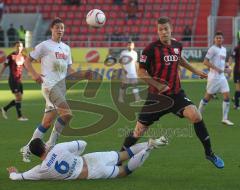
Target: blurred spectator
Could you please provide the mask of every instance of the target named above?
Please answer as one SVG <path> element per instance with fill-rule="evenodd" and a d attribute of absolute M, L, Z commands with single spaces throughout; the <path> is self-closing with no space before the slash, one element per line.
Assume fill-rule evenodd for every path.
<path fill-rule="evenodd" d="M 25 44 L 25 35 L 26 31 L 23 26 L 24 25 L 20 25 L 19 29 L 17 31 L 18 35 L 18 39 L 23 43 L 24 46 Z"/>
<path fill-rule="evenodd" d="M 65 0 L 64 3 L 64 4 L 69 5 L 78 5 L 78 7 L 81 3 L 81 1 L 79 0 Z"/>
<path fill-rule="evenodd" d="M 136 0 L 129 0 L 128 3 L 127 8 L 127 12 L 128 16 L 127 14 L 127 19 L 135 19 L 137 18 L 136 14 L 138 11 L 138 1 Z"/>
<path fill-rule="evenodd" d="M 0 20 L 1 18 L 3 13 L 4 7 L 4 2 L 1 0 L 0 1 Z"/>
<path fill-rule="evenodd" d="M 0 47 L 4 47 L 4 31 L 0 25 Z"/>
<path fill-rule="evenodd" d="M 13 26 L 13 24 L 10 24 L 10 26 L 8 30 L 7 29 L 8 43 L 9 46 L 13 46 L 17 40 L 17 35 L 18 37 L 17 32 L 17 31 Z"/>
<path fill-rule="evenodd" d="M 183 36 L 182 41 L 187 41 L 191 42 L 192 32 L 190 27 L 188 26 L 190 25 L 186 25 L 183 32 Z"/>
<path fill-rule="evenodd" d="M 139 41 L 139 34 L 136 33 L 131 35 L 131 40 L 134 41 Z"/>
<path fill-rule="evenodd" d="M 123 0 L 113 0 L 113 3 L 117 5 L 122 5 L 123 4 Z"/>
<path fill-rule="evenodd" d="M 122 41 L 123 39 L 122 40 L 123 36 L 123 33 L 121 33 L 119 27 L 115 27 L 115 29 L 111 36 L 111 41 Z"/>

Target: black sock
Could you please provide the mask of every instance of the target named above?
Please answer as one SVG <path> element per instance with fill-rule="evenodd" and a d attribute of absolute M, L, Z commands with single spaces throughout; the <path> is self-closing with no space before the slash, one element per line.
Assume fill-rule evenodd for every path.
<path fill-rule="evenodd" d="M 18 117 L 18 118 L 21 117 L 22 117 L 21 108 L 21 102 L 16 102 L 16 109 Z"/>
<path fill-rule="evenodd" d="M 9 111 L 7 110 L 14 106 L 16 105 L 16 104 L 15 100 L 12 100 L 9 104 L 2 108 L 6 111 Z"/>
<path fill-rule="evenodd" d="M 133 132 L 130 132 L 129 134 L 125 139 L 122 147 L 120 151 L 124 151 L 125 149 L 130 147 L 136 143 L 139 138 L 137 138 L 133 137 Z"/>
<path fill-rule="evenodd" d="M 235 100 L 235 106 L 238 107 L 239 105 L 239 103 L 240 91 L 235 91 L 234 102 Z"/>
<path fill-rule="evenodd" d="M 202 119 L 200 122 L 196 123 L 194 123 L 194 126 L 195 132 L 199 139 L 202 143 L 204 147 L 205 151 L 205 154 L 208 155 L 208 156 L 213 154 L 211 147 L 211 144 L 209 135 L 204 123 Z"/>

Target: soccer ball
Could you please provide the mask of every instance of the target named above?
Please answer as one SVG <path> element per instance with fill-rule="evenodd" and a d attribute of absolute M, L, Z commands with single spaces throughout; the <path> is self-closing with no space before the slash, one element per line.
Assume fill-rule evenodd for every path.
<path fill-rule="evenodd" d="M 101 10 L 97 9 L 93 9 L 89 11 L 86 17 L 86 20 L 87 24 L 91 26 L 92 27 L 99 28 L 103 26 L 104 26 L 104 25 L 106 21 L 106 17 L 105 15 Z"/>

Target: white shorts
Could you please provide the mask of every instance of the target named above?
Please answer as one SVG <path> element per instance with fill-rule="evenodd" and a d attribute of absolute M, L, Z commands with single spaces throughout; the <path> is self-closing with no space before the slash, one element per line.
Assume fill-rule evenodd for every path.
<path fill-rule="evenodd" d="M 131 77 L 127 76 L 128 75 L 124 72 L 122 72 L 121 79 L 122 83 L 127 84 L 137 84 L 138 83 L 138 79 L 137 76 L 131 76 L 133 77 L 129 76 Z"/>
<path fill-rule="evenodd" d="M 214 94 L 218 92 L 219 92 L 223 93 L 228 92 L 230 91 L 227 79 L 225 78 L 221 78 L 223 79 L 212 79 L 207 82 L 207 86 L 206 89 L 208 94 Z"/>
<path fill-rule="evenodd" d="M 51 88 L 42 88 L 42 93 L 45 99 L 46 103 L 45 109 L 45 113 L 53 110 L 57 108 L 59 104 L 66 101 L 65 97 L 66 91 L 66 89 L 65 84 L 58 84 Z"/>
<path fill-rule="evenodd" d="M 115 151 L 110 151 L 108 152 L 98 152 L 86 154 L 83 156 L 87 164 L 88 170 L 88 178 L 86 179 L 101 179 L 114 178 L 118 176 L 119 170 L 118 166 L 116 166 L 119 160 L 119 154 Z"/>

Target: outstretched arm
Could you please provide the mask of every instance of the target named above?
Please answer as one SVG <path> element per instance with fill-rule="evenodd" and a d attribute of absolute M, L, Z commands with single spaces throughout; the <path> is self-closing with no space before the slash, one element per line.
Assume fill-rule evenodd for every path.
<path fill-rule="evenodd" d="M 195 69 L 197 68 L 191 67 L 193 66 L 189 64 L 189 63 L 185 58 L 181 57 L 180 61 L 180 65 L 193 73 L 199 76 L 201 77 L 199 78 L 207 78 L 207 74 L 205 72 Z"/>
<path fill-rule="evenodd" d="M 9 172 L 9 178 L 12 180 L 38 180 L 42 179 L 39 171 L 40 169 L 40 165 L 38 165 L 33 168 L 25 172 L 21 173 L 19 173 L 16 167 L 12 166 L 8 168 L 7 167 L 7 171 Z"/>

